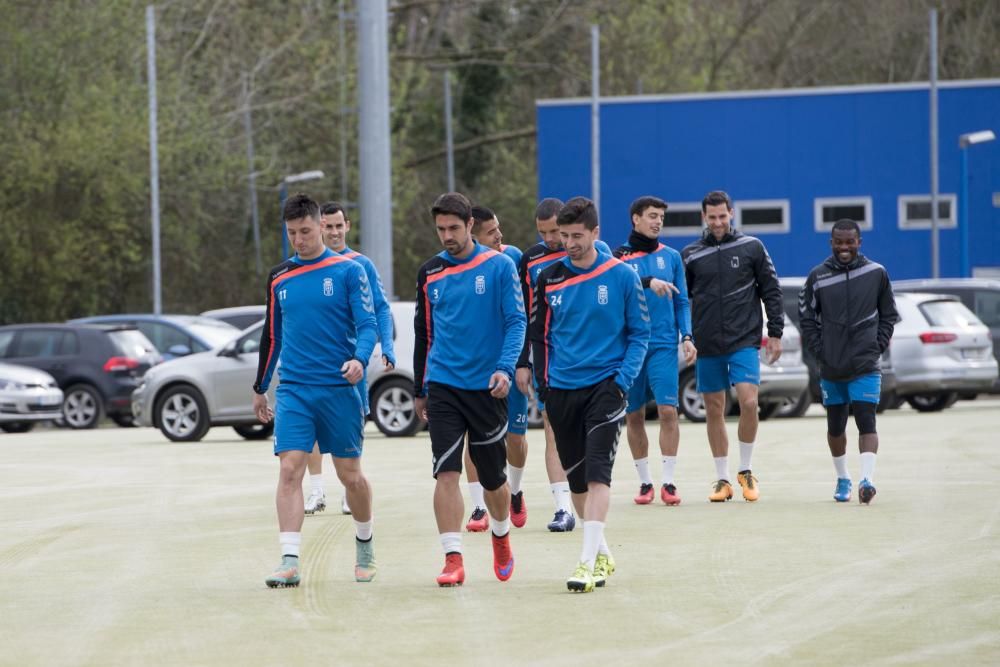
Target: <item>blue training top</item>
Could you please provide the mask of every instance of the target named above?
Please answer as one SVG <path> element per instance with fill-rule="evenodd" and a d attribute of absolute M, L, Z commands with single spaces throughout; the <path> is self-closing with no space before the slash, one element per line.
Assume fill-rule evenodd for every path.
<path fill-rule="evenodd" d="M 365 271 L 369 284 L 372 288 L 373 298 L 378 331 L 378 341 L 381 345 L 382 354 L 387 357 L 394 367 L 396 363 L 394 348 L 393 320 L 389 303 L 385 295 L 383 286 L 376 268 L 374 264 L 368 257 L 349 248 L 345 248 L 340 254 L 361 264 Z"/>
<path fill-rule="evenodd" d="M 623 392 L 627 392 L 641 369 L 650 336 L 650 319 L 639 277 L 626 264 L 606 253 L 599 252 L 593 265 L 587 269 L 578 269 L 567 256 L 539 274 L 534 308 L 531 320 L 531 333 L 536 381 L 540 388 L 577 389 L 592 386 L 612 376 Z"/>
<path fill-rule="evenodd" d="M 268 276 L 265 319 L 260 344 L 258 368 L 253 390 L 261 395 L 266 392 L 279 357 L 281 361 L 281 382 L 311 385 L 349 385 L 340 370 L 344 363 L 353 358 L 365 366 L 373 351 L 376 338 L 376 319 L 374 313 L 372 290 L 364 270 L 359 263 L 326 249 L 319 257 L 311 260 L 302 260 L 296 255 L 273 268 Z"/>
<path fill-rule="evenodd" d="M 476 243 L 472 253 L 459 261 L 444 250 L 423 264 L 418 273 L 416 301 L 414 359 L 414 388 L 418 396 L 425 395 L 428 382 L 436 382 L 467 390 L 487 390 L 492 374 L 499 369 L 513 379 L 516 359 L 525 336 L 526 316 L 513 261 L 505 255 Z"/>
<path fill-rule="evenodd" d="M 686 336 L 691 334 L 691 314 L 684 267 L 680 252 L 661 243 L 651 253 L 634 249 L 627 243 L 615 250 L 615 256 L 625 262 L 636 271 L 645 289 L 646 302 L 650 313 L 651 324 L 650 349 L 667 347 L 676 348 L 678 344 L 678 336 Z M 668 296 L 659 297 L 648 287 L 649 281 L 654 278 L 671 283 L 679 290 L 675 295 L 672 291 Z"/>

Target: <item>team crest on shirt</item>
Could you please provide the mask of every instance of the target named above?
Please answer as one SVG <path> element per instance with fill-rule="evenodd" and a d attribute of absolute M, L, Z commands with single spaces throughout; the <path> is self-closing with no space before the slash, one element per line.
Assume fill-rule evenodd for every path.
<path fill-rule="evenodd" d="M 475 293 L 480 295 L 485 294 L 486 288 L 486 283 L 484 275 L 477 275 L 475 279 Z"/>
<path fill-rule="evenodd" d="M 332 296 L 334 291 L 333 286 L 333 279 L 328 277 L 323 279 L 323 292 L 324 296 Z"/>
<path fill-rule="evenodd" d="M 656 264 L 658 268 L 662 270 L 666 268 L 664 258 L 661 256 L 656 258 Z"/>
<path fill-rule="evenodd" d="M 608 304 L 608 289 L 607 285 L 598 285 L 597 298 L 599 304 L 604 305 Z"/>
<path fill-rule="evenodd" d="M 735 269 L 735 268 L 739 268 L 740 264 L 739 260 L 739 256 L 732 256 L 731 259 L 731 267 Z"/>

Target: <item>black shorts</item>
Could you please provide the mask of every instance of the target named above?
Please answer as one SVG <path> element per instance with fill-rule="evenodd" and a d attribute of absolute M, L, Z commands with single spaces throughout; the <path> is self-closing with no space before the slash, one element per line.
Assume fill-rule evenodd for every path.
<path fill-rule="evenodd" d="M 550 388 L 545 399 L 546 410 L 555 435 L 556 445 L 562 467 L 566 472 L 570 488 L 573 493 L 585 493 L 589 482 L 596 482 L 610 485 L 612 471 L 621 429 L 626 413 L 626 398 L 612 376 L 596 385 L 582 389 L 568 390 Z"/>
<path fill-rule="evenodd" d="M 427 415 L 433 455 L 433 474 L 435 479 L 440 472 L 461 472 L 465 437 L 468 432 L 470 444 L 470 457 L 476 468 L 483 488 L 491 491 L 500 488 L 506 481 L 506 436 L 508 424 L 507 399 L 493 398 L 488 390 L 477 391 L 460 389 L 444 384 L 430 383 L 428 389 Z"/>

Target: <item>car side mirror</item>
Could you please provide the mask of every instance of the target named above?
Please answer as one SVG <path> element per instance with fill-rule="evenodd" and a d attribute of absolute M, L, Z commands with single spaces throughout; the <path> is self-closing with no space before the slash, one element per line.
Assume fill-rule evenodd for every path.
<path fill-rule="evenodd" d="M 167 351 L 169 354 L 175 357 L 179 357 L 186 356 L 191 354 L 191 349 L 186 345 L 180 344 L 171 346 Z"/>
<path fill-rule="evenodd" d="M 220 350 L 219 355 L 220 356 L 235 358 L 238 358 L 239 356 L 236 345 L 236 341 L 230 341 Z"/>

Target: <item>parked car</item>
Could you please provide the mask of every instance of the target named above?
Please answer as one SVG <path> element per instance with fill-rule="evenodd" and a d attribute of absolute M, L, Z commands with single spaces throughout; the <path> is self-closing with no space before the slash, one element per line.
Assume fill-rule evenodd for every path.
<path fill-rule="evenodd" d="M 761 367 L 761 381 L 758 395 L 759 413 L 760 419 L 768 419 L 782 407 L 800 400 L 808 388 L 809 372 L 802 359 L 801 337 L 797 328 L 786 317 L 782 341 L 782 355 L 772 366 L 766 362 L 766 327 L 762 332 L 762 346 L 760 351 Z M 683 349 L 678 349 L 679 377 L 679 411 L 691 421 L 704 422 L 706 418 L 702 395 L 698 393 L 694 366 L 685 367 Z M 727 399 L 727 413 L 738 412 L 738 403 L 735 397 L 735 390 L 731 389 Z"/>
<path fill-rule="evenodd" d="M 0 327 L 0 361 L 28 366 L 45 371 L 53 377 L 63 392 L 62 417 L 67 426 L 77 429 L 94 428 L 104 414 L 121 426 L 132 425 L 131 395 L 143 374 L 163 359 L 150 342 L 136 327 L 126 325 L 108 326 L 71 324 L 25 324 Z"/>
<path fill-rule="evenodd" d="M 802 415 L 811 402 L 820 403 L 822 399 L 820 387 L 819 364 L 813 355 L 803 345 L 802 358 L 809 371 L 809 397 L 801 397 L 795 405 L 787 409 L 788 413 Z M 900 400 L 895 392 L 896 377 L 891 358 L 891 352 L 887 348 L 880 361 L 882 375 L 881 392 L 878 411 L 882 413 L 885 409 L 898 407 Z M 805 277 L 783 277 L 779 279 L 782 290 L 786 315 L 797 327 L 799 324 L 798 297 L 805 283 Z M 785 408 L 780 408 L 776 416 L 785 416 L 782 412 Z"/>
<path fill-rule="evenodd" d="M 119 314 L 97 316 L 74 319 L 70 323 L 88 323 L 127 324 L 136 327 L 146 336 L 165 359 L 171 359 L 198 352 L 204 352 L 223 345 L 236 336 L 240 329 L 216 319 L 204 317 L 184 315 Z"/>
<path fill-rule="evenodd" d="M 9 433 L 21 433 L 29 431 L 39 422 L 56 420 L 62 418 L 63 393 L 51 375 L 39 369 L 15 364 L 0 363 L 0 430 Z"/>
<path fill-rule="evenodd" d="M 951 278 L 947 279 L 926 279 L 895 281 L 892 286 L 896 292 L 920 292 L 938 294 L 949 294 L 957 297 L 989 328 L 992 339 L 994 356 L 1000 363 L 1000 280 L 976 278 L 966 279 Z M 991 393 L 1000 393 L 1000 377 L 994 382 Z M 970 398 L 975 395 L 965 394 Z"/>
<path fill-rule="evenodd" d="M 159 428 L 167 438 L 176 441 L 196 441 L 202 439 L 211 426 L 231 426 L 243 437 L 249 439 L 267 438 L 273 433 L 273 425 L 261 425 L 252 411 L 251 388 L 257 371 L 259 342 L 263 325 L 262 319 L 218 348 L 169 361 L 150 370 L 132 396 L 132 408 L 138 423 Z M 372 419 L 380 430 L 388 436 L 411 435 L 424 425 L 417 417 L 413 399 L 413 373 L 411 368 L 413 351 L 412 322 L 415 306 L 413 302 L 396 302 L 391 304 L 394 320 L 404 323 L 402 328 L 396 327 L 396 344 L 397 368 L 388 371 L 383 368 L 380 346 L 376 346 L 368 365 L 368 385 Z"/>
<path fill-rule="evenodd" d="M 989 329 L 956 297 L 948 295 L 901 292 L 895 296 L 901 320 L 896 326 L 890 345 L 896 377 L 896 393 L 918 411 L 939 411 L 952 404 L 961 392 L 975 393 L 988 391 L 994 386 L 999 372 Z"/>
<path fill-rule="evenodd" d="M 243 330 L 264 319 L 265 315 L 265 305 L 250 305 L 224 308 L 209 310 L 201 313 L 200 316 L 216 319 L 227 323 L 241 330 Z"/>

